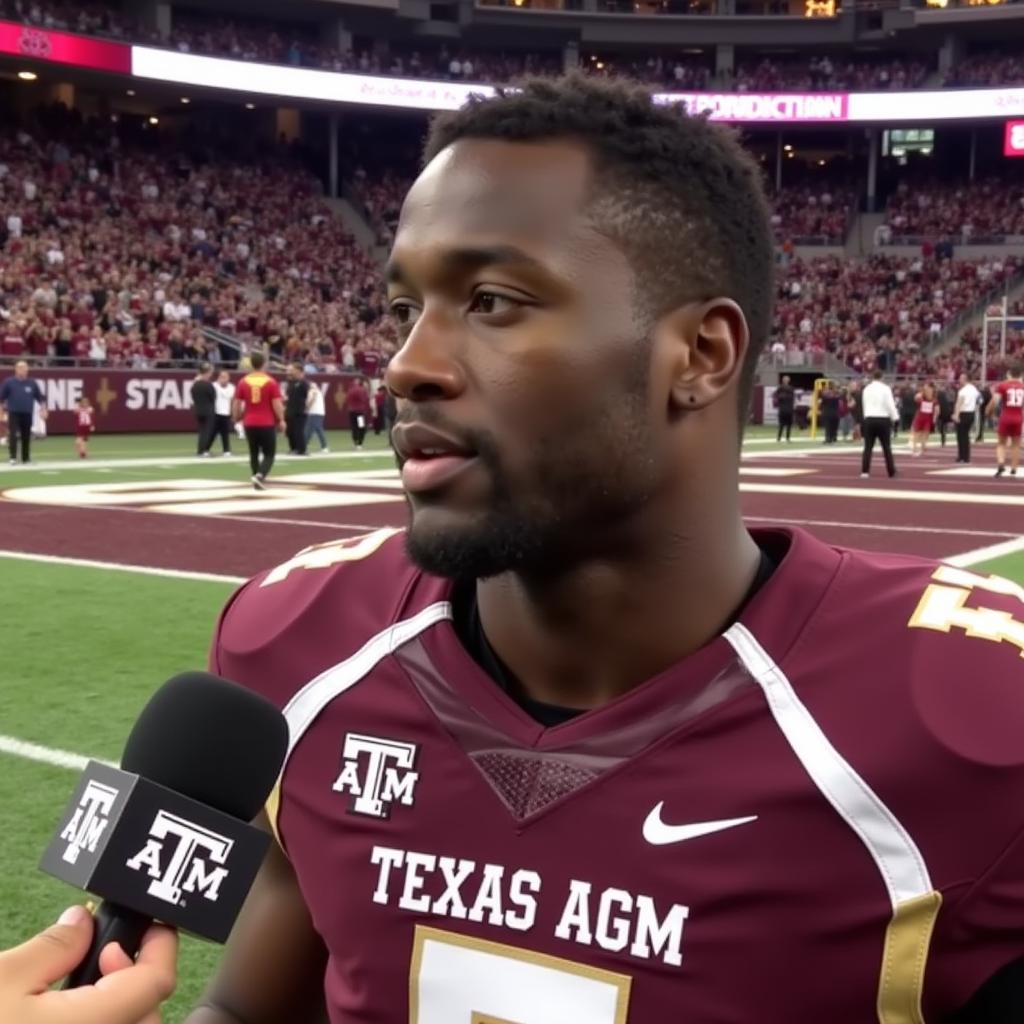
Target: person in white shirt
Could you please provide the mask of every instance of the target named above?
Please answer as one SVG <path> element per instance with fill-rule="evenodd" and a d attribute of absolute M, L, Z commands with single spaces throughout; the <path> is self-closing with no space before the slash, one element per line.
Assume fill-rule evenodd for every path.
<path fill-rule="evenodd" d="M 324 431 L 325 413 L 325 404 L 324 395 L 320 385 L 311 380 L 307 400 L 307 415 L 305 431 L 305 440 L 308 451 L 309 441 L 315 434 L 321 446 L 321 452 L 328 452 L 327 439 Z"/>
<path fill-rule="evenodd" d="M 862 469 L 861 477 L 869 477 L 873 449 L 876 439 L 881 445 L 889 477 L 896 477 L 896 469 L 891 446 L 893 424 L 899 420 L 899 414 L 891 388 L 882 379 L 882 371 L 875 371 L 871 382 L 862 391 L 863 439 Z"/>
<path fill-rule="evenodd" d="M 224 456 L 231 456 L 230 441 L 232 426 L 231 414 L 232 402 L 235 392 L 235 386 L 231 382 L 229 372 L 223 369 L 214 383 L 215 397 L 215 436 L 220 435 Z"/>
<path fill-rule="evenodd" d="M 971 459 L 971 435 L 975 417 L 981 397 L 980 391 L 970 380 L 966 373 L 961 373 L 959 380 L 960 387 L 957 396 L 953 417 L 956 427 L 958 450 L 957 463 L 968 464 Z"/>

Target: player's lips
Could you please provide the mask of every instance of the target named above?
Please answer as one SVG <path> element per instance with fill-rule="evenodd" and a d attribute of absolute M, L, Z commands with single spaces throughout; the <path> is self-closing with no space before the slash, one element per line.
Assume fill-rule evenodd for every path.
<path fill-rule="evenodd" d="M 476 453 L 445 434 L 422 424 L 400 424 L 393 429 L 393 439 L 396 450 L 403 459 L 401 474 L 404 487 L 408 492 L 417 493 L 435 490 L 446 484 L 477 461 Z"/>

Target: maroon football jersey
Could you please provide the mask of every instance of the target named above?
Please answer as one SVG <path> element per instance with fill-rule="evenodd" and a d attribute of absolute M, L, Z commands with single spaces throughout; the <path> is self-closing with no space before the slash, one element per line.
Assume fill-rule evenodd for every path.
<path fill-rule="evenodd" d="M 1000 966 L 1024 954 L 1024 623 L 1024 589 L 1005 581 L 915 559 L 835 550 L 796 530 L 761 533 L 760 543 L 787 553 L 733 626 L 690 657 L 607 705 L 549 729 L 530 718 L 468 655 L 452 629 L 449 582 L 425 575 L 408 562 L 401 534 L 383 532 L 309 549 L 242 588 L 223 614 L 212 658 L 214 670 L 261 692 L 285 710 L 291 747 L 271 813 L 329 955 L 324 989 L 333 1024 L 659 1024 L 663 1022 L 901 1024 L 940 1018 L 962 1005 Z"/>

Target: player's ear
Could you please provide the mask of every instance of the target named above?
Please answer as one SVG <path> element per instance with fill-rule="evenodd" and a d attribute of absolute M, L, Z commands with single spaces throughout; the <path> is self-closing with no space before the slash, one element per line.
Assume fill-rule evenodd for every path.
<path fill-rule="evenodd" d="M 731 387 L 739 372 L 749 345 L 749 330 L 743 312 L 733 300 L 723 297 L 679 307 L 666 316 L 655 326 L 655 341 L 658 352 L 666 361 L 670 379 L 669 400 L 672 411 L 695 410 L 705 408 L 719 399 Z"/>

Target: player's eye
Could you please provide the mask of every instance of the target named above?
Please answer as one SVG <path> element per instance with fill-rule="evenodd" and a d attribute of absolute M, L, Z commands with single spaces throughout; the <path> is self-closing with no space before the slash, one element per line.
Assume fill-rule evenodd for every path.
<path fill-rule="evenodd" d="M 475 292 L 470 302 L 469 312 L 487 315 L 502 314 L 513 312 L 521 307 L 524 303 L 504 294 L 481 289 Z"/>
<path fill-rule="evenodd" d="M 420 307 L 408 300 L 396 299 L 390 305 L 390 314 L 396 321 L 400 328 L 408 330 L 414 325 L 422 311 Z"/>

